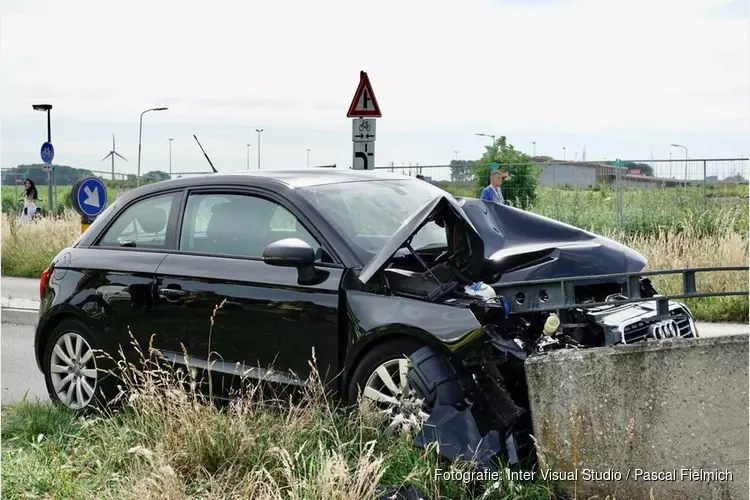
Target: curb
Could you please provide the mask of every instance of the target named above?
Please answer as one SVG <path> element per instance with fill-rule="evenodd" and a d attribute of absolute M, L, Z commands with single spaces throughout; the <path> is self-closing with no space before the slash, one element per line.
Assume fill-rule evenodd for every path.
<path fill-rule="evenodd" d="M 37 322 L 38 310 L 15 308 L 9 308 L 3 307 L 1 310 L 1 322 L 4 324 L 8 323 L 25 326 L 35 326 Z"/>

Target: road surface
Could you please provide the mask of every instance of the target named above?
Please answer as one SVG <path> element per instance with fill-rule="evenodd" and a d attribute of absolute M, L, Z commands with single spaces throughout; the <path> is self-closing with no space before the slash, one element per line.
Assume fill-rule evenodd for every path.
<path fill-rule="evenodd" d="M 28 391 L 28 398 L 31 402 L 36 399 L 47 400 L 48 396 L 43 376 L 37 367 L 33 351 L 34 327 L 4 323 L 0 330 L 0 377 L 2 388 L 0 395 L 2 405 L 18 401 Z"/>

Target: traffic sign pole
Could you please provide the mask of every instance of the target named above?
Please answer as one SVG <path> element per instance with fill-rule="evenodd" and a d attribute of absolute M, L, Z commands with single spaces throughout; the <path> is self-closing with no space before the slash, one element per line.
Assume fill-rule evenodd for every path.
<path fill-rule="evenodd" d="M 78 181 L 73 187 L 71 195 L 73 208 L 81 217 L 81 230 L 83 233 L 102 211 L 106 208 L 107 198 L 106 188 L 102 180 L 96 177 L 90 177 Z"/>
<path fill-rule="evenodd" d="M 376 134 L 376 117 L 383 117 L 367 73 L 361 70 L 359 83 L 346 116 L 352 118 L 352 136 L 353 148 L 352 169 L 359 170 L 367 170 L 374 169 L 375 165 L 374 155 Z"/>

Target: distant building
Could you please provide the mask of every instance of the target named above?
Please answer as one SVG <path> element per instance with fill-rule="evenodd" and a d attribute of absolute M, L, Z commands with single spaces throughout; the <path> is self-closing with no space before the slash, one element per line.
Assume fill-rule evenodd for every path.
<path fill-rule="evenodd" d="M 615 184 L 617 177 L 617 169 L 619 168 L 599 163 L 556 162 L 544 166 L 539 178 L 539 184 L 543 186 L 555 186 L 588 187 L 600 184 Z M 683 183 L 677 179 L 669 179 L 640 175 L 640 171 L 620 169 L 620 179 L 626 187 L 642 188 L 679 186 Z"/>

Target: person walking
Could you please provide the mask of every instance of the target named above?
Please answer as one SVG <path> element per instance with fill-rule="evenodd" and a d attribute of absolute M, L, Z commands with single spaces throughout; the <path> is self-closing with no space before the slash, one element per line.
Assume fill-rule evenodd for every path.
<path fill-rule="evenodd" d="M 505 179 L 510 178 L 510 174 L 502 172 L 498 170 L 493 170 L 490 175 L 490 184 L 482 190 L 480 199 L 487 201 L 494 201 L 505 205 L 505 202 L 501 187 L 502 181 Z"/>
<path fill-rule="evenodd" d="M 20 220 L 23 222 L 29 221 L 33 218 L 37 211 L 36 201 L 38 200 L 38 191 L 34 182 L 29 178 L 25 178 L 25 188 L 24 207 L 22 211 Z"/>

